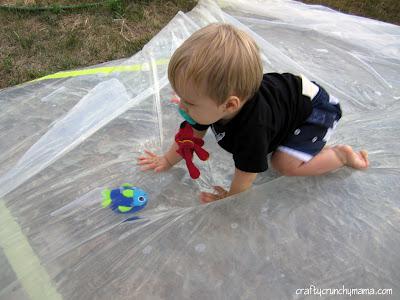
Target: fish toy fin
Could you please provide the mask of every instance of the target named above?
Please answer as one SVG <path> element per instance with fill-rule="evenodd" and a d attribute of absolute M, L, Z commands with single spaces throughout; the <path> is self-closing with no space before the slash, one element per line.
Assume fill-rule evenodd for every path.
<path fill-rule="evenodd" d="M 103 208 L 107 207 L 112 203 L 111 196 L 111 190 L 109 189 L 104 189 L 102 192 L 103 201 L 102 202 L 102 206 Z"/>
<path fill-rule="evenodd" d="M 127 190 L 122 191 L 123 196 L 129 198 L 133 198 L 134 194 L 134 191 L 132 190 L 127 189 Z"/>
<path fill-rule="evenodd" d="M 118 206 L 118 210 L 123 213 L 130 211 L 132 208 L 133 207 L 125 206 Z"/>

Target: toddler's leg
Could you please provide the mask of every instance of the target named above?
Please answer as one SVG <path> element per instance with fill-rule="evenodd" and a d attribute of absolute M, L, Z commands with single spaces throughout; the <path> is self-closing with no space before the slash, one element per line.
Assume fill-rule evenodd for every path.
<path fill-rule="evenodd" d="M 290 176 L 307 176 L 320 175 L 337 169 L 345 165 L 357 169 L 365 169 L 369 165 L 367 152 L 363 150 L 359 152 L 355 152 L 349 145 L 338 145 L 336 146 L 323 148 L 321 152 L 314 157 L 309 162 L 304 162 L 284 152 L 277 151 L 273 154 L 271 163 L 274 168 L 283 175 Z"/>

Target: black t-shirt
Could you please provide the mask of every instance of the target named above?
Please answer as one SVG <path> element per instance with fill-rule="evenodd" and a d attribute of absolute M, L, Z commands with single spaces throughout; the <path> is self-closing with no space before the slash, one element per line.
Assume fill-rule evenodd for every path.
<path fill-rule="evenodd" d="M 310 114 L 312 109 L 310 98 L 306 96 L 302 95 L 302 81 L 301 77 L 286 73 L 281 74 L 275 73 L 268 73 L 263 75 L 263 80 L 257 93 L 245 103 L 239 113 L 231 120 L 222 126 L 221 121 L 211 124 L 212 129 L 219 145 L 228 152 L 232 153 L 236 168 L 242 171 L 256 173 L 266 171 L 268 167 L 267 158 L 267 154 L 274 151 L 299 125 L 305 121 Z M 192 127 L 201 131 L 206 129 L 211 125 L 203 125 L 197 124 Z"/>

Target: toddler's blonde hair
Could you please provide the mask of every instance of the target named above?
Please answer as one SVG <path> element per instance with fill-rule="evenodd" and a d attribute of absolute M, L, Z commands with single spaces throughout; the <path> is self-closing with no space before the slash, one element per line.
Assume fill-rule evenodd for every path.
<path fill-rule="evenodd" d="M 189 83 L 196 87 L 202 96 L 207 96 L 213 100 L 218 104 L 222 104 L 227 100 L 229 96 L 237 96 L 242 101 L 251 98 L 258 89 L 262 80 L 263 70 L 258 47 L 253 39 L 243 31 L 240 30 L 229 24 L 213 23 L 193 33 L 174 53 L 170 61 L 168 68 L 168 74 L 169 80 L 173 88 L 177 93 Z"/>

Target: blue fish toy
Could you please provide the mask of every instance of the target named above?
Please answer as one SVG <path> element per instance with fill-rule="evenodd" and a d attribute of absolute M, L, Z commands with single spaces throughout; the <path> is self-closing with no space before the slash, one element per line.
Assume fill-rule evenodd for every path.
<path fill-rule="evenodd" d="M 103 190 L 102 193 L 103 200 L 102 205 L 104 208 L 109 206 L 114 211 L 120 213 L 133 213 L 143 209 L 146 205 L 148 201 L 147 193 L 141 189 L 130 184 L 126 183 L 120 187 L 112 190 L 108 189 Z"/>

